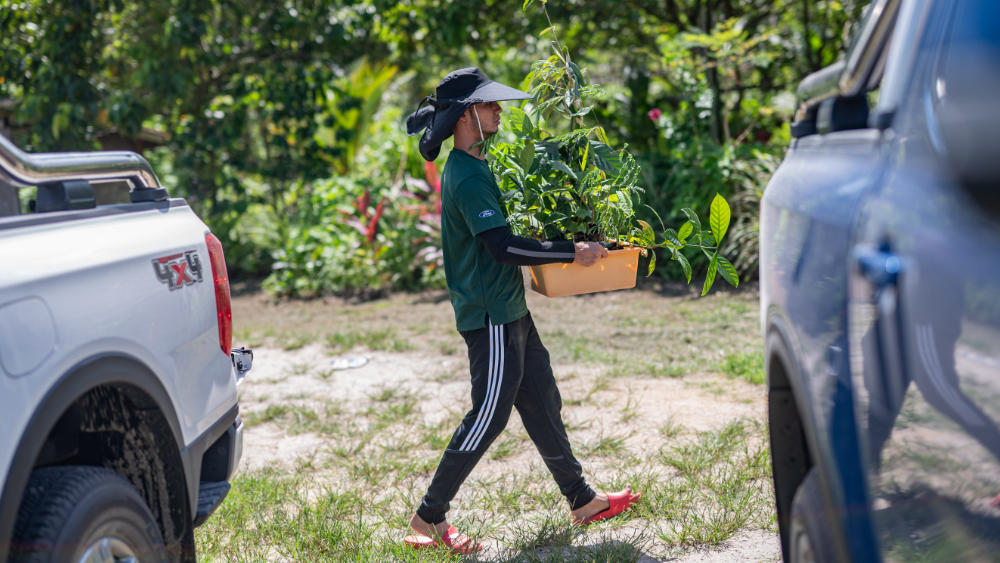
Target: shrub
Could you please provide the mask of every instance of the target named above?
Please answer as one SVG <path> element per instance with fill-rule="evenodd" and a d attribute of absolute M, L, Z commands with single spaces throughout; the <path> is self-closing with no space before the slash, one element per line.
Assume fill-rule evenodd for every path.
<path fill-rule="evenodd" d="M 373 297 L 391 289 L 413 289 L 418 287 L 443 285 L 443 271 L 438 260 L 440 244 L 439 215 L 435 214 L 427 193 L 417 189 L 416 193 L 405 190 L 405 182 L 395 187 L 376 184 L 375 180 L 363 177 L 346 177 L 317 183 L 303 190 L 296 214 L 289 222 L 286 243 L 275 252 L 274 272 L 265 282 L 265 289 L 278 294 L 300 296 L 313 296 L 326 292 Z"/>

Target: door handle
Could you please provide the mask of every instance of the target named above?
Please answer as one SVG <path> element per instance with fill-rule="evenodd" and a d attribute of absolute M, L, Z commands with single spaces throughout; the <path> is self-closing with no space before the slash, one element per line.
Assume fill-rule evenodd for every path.
<path fill-rule="evenodd" d="M 907 379 L 904 372 L 903 328 L 901 319 L 899 277 L 904 268 L 904 264 L 901 258 L 891 252 L 889 245 L 885 243 L 880 247 L 855 247 L 853 254 L 860 276 L 872 285 L 871 302 L 876 312 L 872 333 L 877 347 L 874 353 L 878 366 L 877 370 L 880 375 L 872 383 L 871 409 L 880 404 L 883 410 L 889 410 L 888 406 L 896 403 L 905 391 Z"/>
<path fill-rule="evenodd" d="M 890 285 L 895 285 L 902 267 L 902 260 L 886 248 L 877 249 L 865 248 L 859 248 L 854 251 L 855 260 L 862 276 L 867 280 L 875 285 L 878 290 Z"/>

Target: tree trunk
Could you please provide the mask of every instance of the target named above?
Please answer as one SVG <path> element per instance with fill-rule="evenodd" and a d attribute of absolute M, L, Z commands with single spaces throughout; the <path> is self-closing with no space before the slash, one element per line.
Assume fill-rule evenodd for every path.
<path fill-rule="evenodd" d="M 721 89 L 719 83 L 717 69 L 714 65 L 707 68 L 706 77 L 713 94 L 711 113 L 710 130 L 712 139 L 718 144 L 722 144 L 723 140 L 722 128 L 722 108 Z M 715 24 L 713 11 L 714 7 L 712 0 L 708 0 L 705 6 L 703 22 L 703 29 L 705 34 L 711 34 L 713 28 Z M 716 62 L 709 58 L 709 52 L 706 48 L 706 62 L 712 64 Z"/>

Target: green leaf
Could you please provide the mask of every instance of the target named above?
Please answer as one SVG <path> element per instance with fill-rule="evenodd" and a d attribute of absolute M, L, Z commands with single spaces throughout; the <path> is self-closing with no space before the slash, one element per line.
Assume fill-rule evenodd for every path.
<path fill-rule="evenodd" d="M 610 142 L 607 137 L 603 127 L 595 127 L 597 138 L 606 144 L 610 145 Z"/>
<path fill-rule="evenodd" d="M 528 92 L 533 79 L 535 74 L 535 70 L 533 70 L 527 74 L 525 78 L 522 82 L 521 89 L 523 91 Z"/>
<path fill-rule="evenodd" d="M 656 257 L 655 252 L 651 252 L 650 255 L 650 259 L 649 266 L 647 274 L 647 277 L 650 276 L 653 272 L 655 268 L 656 262 Z"/>
<path fill-rule="evenodd" d="M 568 66 L 574 75 L 575 80 L 577 84 L 577 87 L 579 90 L 579 86 L 583 85 L 585 81 L 581 69 L 574 62 L 570 62 Z"/>
<path fill-rule="evenodd" d="M 692 269 L 687 259 L 684 255 L 679 252 L 676 253 L 676 258 L 680 263 L 686 277 L 687 283 L 690 283 L 692 274 Z"/>
<path fill-rule="evenodd" d="M 597 141 L 590 141 L 591 149 L 591 153 L 595 166 L 607 173 L 616 176 L 622 166 L 621 156 L 607 144 Z"/>
<path fill-rule="evenodd" d="M 551 161 L 550 166 L 555 169 L 565 173 L 572 177 L 575 181 L 578 179 L 575 173 L 564 163 L 560 161 Z"/>
<path fill-rule="evenodd" d="M 697 215 L 691 208 L 685 208 L 681 210 L 688 218 L 690 222 L 694 224 L 695 227 L 699 230 L 701 230 L 701 224 L 700 220 Z"/>
<path fill-rule="evenodd" d="M 722 256 L 718 256 L 717 271 L 724 279 L 734 287 L 738 287 L 739 283 L 739 278 L 734 266 L 726 259 Z"/>
<path fill-rule="evenodd" d="M 539 37 L 541 37 L 545 35 L 547 33 L 554 30 L 554 26 L 550 26 L 539 33 Z"/>
<path fill-rule="evenodd" d="M 525 144 L 519 155 L 519 160 L 522 170 L 526 171 L 530 169 L 534 159 L 535 146 L 533 142 L 529 140 Z"/>
<path fill-rule="evenodd" d="M 642 220 L 637 220 L 642 229 L 642 246 L 652 246 L 655 241 L 655 235 L 653 230 L 650 225 L 646 222 Z"/>
<path fill-rule="evenodd" d="M 721 245 L 722 240 L 729 226 L 731 216 L 730 207 L 727 201 L 717 193 L 711 205 L 710 218 L 710 223 L 715 240 L 717 245 Z"/>
<path fill-rule="evenodd" d="M 517 177 L 524 177 L 524 171 L 517 162 L 511 159 L 504 158 L 503 160 L 504 164 L 509 168 L 503 172 L 503 175 L 511 175 Z"/>
<path fill-rule="evenodd" d="M 718 265 L 718 253 L 713 253 L 708 270 L 701 295 L 706 295 L 711 288 L 714 282 Z"/>
<path fill-rule="evenodd" d="M 510 115 L 508 119 L 512 132 L 519 138 L 534 137 L 534 127 L 529 116 L 520 108 L 510 107 Z"/>
<path fill-rule="evenodd" d="M 683 226 L 681 227 L 677 236 L 678 236 L 682 245 L 693 231 L 693 224 L 689 221 L 690 222 L 685 222 Z"/>
<path fill-rule="evenodd" d="M 522 10 L 526 10 L 528 6 L 532 3 L 533 0 L 525 0 L 523 5 Z"/>

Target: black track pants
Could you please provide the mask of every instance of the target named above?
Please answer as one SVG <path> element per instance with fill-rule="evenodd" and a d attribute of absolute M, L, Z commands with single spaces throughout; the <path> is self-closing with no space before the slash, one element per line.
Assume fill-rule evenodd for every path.
<path fill-rule="evenodd" d="M 451 501 L 464 481 L 489 447 L 506 426 L 512 407 L 516 407 L 526 430 L 573 510 L 588 504 L 596 495 L 583 478 L 581 465 L 573 455 L 561 416 L 561 399 L 550 365 L 548 352 L 541 343 L 530 314 L 505 325 L 494 326 L 487 318 L 487 328 L 461 332 L 468 346 L 472 384 L 473 407 L 465 417 L 452 437 L 417 513 L 424 521 L 434 524 L 444 521 Z"/>

